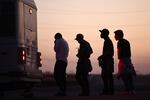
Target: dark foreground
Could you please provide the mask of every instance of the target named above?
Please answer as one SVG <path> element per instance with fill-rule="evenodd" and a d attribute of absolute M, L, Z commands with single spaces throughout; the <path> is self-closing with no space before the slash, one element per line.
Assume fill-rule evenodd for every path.
<path fill-rule="evenodd" d="M 150 100 L 150 96 L 148 94 L 146 95 L 145 93 L 144 95 L 140 95 L 130 96 L 120 96 L 122 95 L 118 96 L 96 96 L 82 97 L 72 96 L 74 97 L 53 97 L 45 98 L 47 97 L 43 98 L 13 98 L 1 99 L 4 100 Z"/>
<path fill-rule="evenodd" d="M 55 83 L 56 82 L 52 80 L 48 81 L 45 81 L 41 83 L 35 85 L 32 90 L 33 96 L 34 97 L 26 97 L 26 98 L 21 95 L 23 92 L 23 90 L 19 90 L 7 91 L 6 90 L 4 98 L 0 98 L 0 100 L 84 100 L 82 99 L 87 100 L 150 100 L 150 76 L 138 76 L 135 80 L 135 82 L 136 94 L 132 95 L 127 95 L 123 93 L 123 84 L 120 80 L 116 80 L 115 78 L 115 94 L 113 95 L 101 95 L 102 85 L 103 87 L 101 79 L 99 76 L 90 76 L 89 81 L 90 79 L 90 89 L 91 91 L 90 96 L 78 96 L 78 95 L 80 92 L 80 88 L 79 86 L 74 79 L 69 79 L 67 82 L 67 96 L 63 97 L 58 97 L 54 96 L 57 92 L 58 89 Z"/>

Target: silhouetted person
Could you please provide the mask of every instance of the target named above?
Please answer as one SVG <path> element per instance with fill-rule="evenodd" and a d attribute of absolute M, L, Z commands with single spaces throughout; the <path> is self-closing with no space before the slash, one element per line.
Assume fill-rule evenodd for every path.
<path fill-rule="evenodd" d="M 113 33 L 115 33 L 115 38 L 118 42 L 117 43 L 117 50 L 119 62 L 118 65 L 118 71 L 117 76 L 119 80 L 120 77 L 123 81 L 125 86 L 125 90 L 127 94 L 133 94 L 134 92 L 133 76 L 134 75 L 136 75 L 136 73 L 134 69 L 133 65 L 131 61 L 131 50 L 129 41 L 128 41 L 122 37 L 124 37 L 124 34 L 122 30 L 117 30 Z"/>
<path fill-rule="evenodd" d="M 69 51 L 68 43 L 63 39 L 61 34 L 60 33 L 56 33 L 55 35 L 54 50 L 56 53 L 56 61 L 54 69 L 54 77 L 58 86 L 60 90 L 58 93 L 58 94 L 55 95 L 59 96 L 65 96 L 66 94 L 66 69 L 68 61 L 67 60 L 68 55 Z"/>
<path fill-rule="evenodd" d="M 92 71 L 92 68 L 90 58 L 89 60 L 91 53 L 92 55 L 93 51 L 89 43 L 85 40 L 84 41 L 84 36 L 81 34 L 77 34 L 76 37 L 75 41 L 76 39 L 80 45 L 79 48 L 77 55 L 76 55 L 78 58 L 77 66 L 76 71 L 76 79 L 80 86 L 82 91 L 80 95 L 83 96 L 88 96 L 90 93 L 89 86 L 88 77 L 88 73 Z"/>
<path fill-rule="evenodd" d="M 100 36 L 103 40 L 104 38 L 104 43 L 103 48 L 102 55 L 98 58 L 99 64 L 102 70 L 101 73 L 102 78 L 104 86 L 102 93 L 103 94 L 108 95 L 112 95 L 114 92 L 114 81 L 113 77 L 114 67 L 114 61 L 113 57 L 114 55 L 114 51 L 113 44 L 109 37 L 109 33 L 108 29 L 104 29 L 102 30 L 98 30 L 101 32 Z"/>

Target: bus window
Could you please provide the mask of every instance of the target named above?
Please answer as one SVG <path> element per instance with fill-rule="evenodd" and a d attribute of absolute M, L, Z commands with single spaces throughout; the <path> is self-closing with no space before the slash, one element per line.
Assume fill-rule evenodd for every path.
<path fill-rule="evenodd" d="M 0 37 L 4 37 L 15 36 L 16 30 L 16 8 L 15 4 L 16 6 L 16 1 L 14 0 L 0 0 Z"/>

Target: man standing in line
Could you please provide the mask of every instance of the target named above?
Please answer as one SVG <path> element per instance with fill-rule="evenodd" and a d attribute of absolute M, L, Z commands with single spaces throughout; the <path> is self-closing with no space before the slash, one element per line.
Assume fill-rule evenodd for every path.
<path fill-rule="evenodd" d="M 102 54 L 100 57 L 98 57 L 99 64 L 102 70 L 101 73 L 102 78 L 104 86 L 102 93 L 102 94 L 107 95 L 112 95 L 114 92 L 114 81 L 113 77 L 114 67 L 114 61 L 113 57 L 114 55 L 114 51 L 113 44 L 109 37 L 109 33 L 108 29 L 104 29 L 102 30 L 98 30 L 101 32 L 100 36 L 103 40 L 104 38 L 104 42 Z"/>
<path fill-rule="evenodd" d="M 118 65 L 118 72 L 117 76 L 119 80 L 120 77 L 123 81 L 125 86 L 125 92 L 128 94 L 134 94 L 134 88 L 133 79 L 133 75 L 136 75 L 136 73 L 133 66 L 131 59 L 131 50 L 129 41 L 128 41 L 122 37 L 124 37 L 124 34 L 122 30 L 117 30 L 113 33 L 115 33 L 115 38 L 117 42 L 118 40 L 117 45 L 117 50 L 119 62 Z"/>
<path fill-rule="evenodd" d="M 76 37 L 75 41 L 76 39 L 80 45 L 78 52 L 76 56 L 78 57 L 78 60 L 76 70 L 76 79 L 80 86 L 82 91 L 80 95 L 81 96 L 89 96 L 90 94 L 89 86 L 88 75 L 90 71 L 91 73 L 92 69 L 91 62 L 89 58 L 90 58 L 90 56 L 93 52 L 93 51 L 89 43 L 85 40 L 84 41 L 84 36 L 81 34 L 77 34 Z"/>
<path fill-rule="evenodd" d="M 60 91 L 55 95 L 58 96 L 65 96 L 66 94 L 66 69 L 68 61 L 67 59 L 68 57 L 69 49 L 68 42 L 67 44 L 66 40 L 64 40 L 61 34 L 62 33 L 56 33 L 55 35 L 54 50 L 56 53 L 56 61 L 54 69 L 54 77 L 58 86 Z"/>

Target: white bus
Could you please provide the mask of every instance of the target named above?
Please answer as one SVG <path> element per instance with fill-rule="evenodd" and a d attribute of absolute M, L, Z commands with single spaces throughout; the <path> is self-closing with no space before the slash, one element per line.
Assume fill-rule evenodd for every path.
<path fill-rule="evenodd" d="M 23 81 L 38 81 L 40 76 L 42 76 L 42 72 L 39 69 L 40 65 L 41 67 L 39 60 L 38 62 L 38 58 L 40 54 L 38 51 L 37 31 L 37 8 L 35 4 L 34 0 L 0 0 L 0 84 L 12 83 Z"/>

